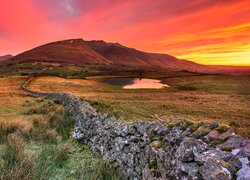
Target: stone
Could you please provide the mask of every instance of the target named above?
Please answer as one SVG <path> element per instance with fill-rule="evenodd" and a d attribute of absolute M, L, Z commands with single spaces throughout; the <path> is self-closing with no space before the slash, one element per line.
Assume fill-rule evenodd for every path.
<path fill-rule="evenodd" d="M 250 141 L 249 139 L 244 147 L 243 151 L 244 151 L 246 155 L 250 158 Z"/>
<path fill-rule="evenodd" d="M 221 142 L 226 140 L 227 139 L 233 134 L 233 130 L 231 128 L 229 129 L 225 132 L 224 133 L 220 133 L 216 130 L 212 130 L 208 135 L 209 139 L 212 141 L 217 141 Z"/>
<path fill-rule="evenodd" d="M 235 148 L 240 148 L 244 147 L 247 143 L 247 140 L 243 138 L 240 136 L 235 135 L 233 136 L 232 136 L 226 141 L 219 146 L 229 146 Z"/>
<path fill-rule="evenodd" d="M 180 145 L 178 149 L 177 150 L 177 157 L 180 161 L 185 162 L 194 161 L 194 158 L 203 152 L 207 149 L 207 145 L 203 142 L 200 140 L 195 139 L 191 138 L 186 138 Z"/>
<path fill-rule="evenodd" d="M 222 164 L 218 160 L 214 158 L 210 158 L 199 168 L 199 172 L 204 180 L 230 180 L 232 176 L 231 175 L 230 171 L 226 168 L 222 166 Z"/>
<path fill-rule="evenodd" d="M 89 102 L 82 101 L 75 97 L 64 93 L 44 93 L 32 91 L 24 87 L 26 91 L 35 95 L 52 99 L 62 104 L 70 113 L 75 121 L 75 125 L 72 138 L 89 146 L 94 155 L 100 156 L 104 159 L 118 168 L 124 176 L 123 179 L 132 179 L 136 180 L 143 179 L 153 179 L 157 180 L 164 179 L 177 179 L 188 180 L 186 179 L 198 180 L 202 179 L 209 180 L 225 180 L 229 179 L 250 180 L 249 156 L 250 150 L 250 141 L 239 136 L 233 135 L 232 129 L 224 126 L 219 126 L 215 123 L 204 123 L 202 122 L 196 123 L 185 121 L 180 121 L 172 120 L 167 124 L 157 121 L 147 123 L 135 122 L 128 124 L 119 121 L 113 116 L 106 114 L 98 114 L 94 108 L 90 106 Z M 217 144 L 208 140 L 210 139 L 217 141 Z"/>
<path fill-rule="evenodd" d="M 249 180 L 250 178 L 250 173 L 249 160 L 246 158 L 241 158 L 240 160 L 242 164 L 242 168 L 237 172 L 237 180 Z"/>
<path fill-rule="evenodd" d="M 193 137 L 196 138 L 201 138 L 208 134 L 211 130 L 209 127 L 205 126 L 201 126 L 193 133 Z"/>

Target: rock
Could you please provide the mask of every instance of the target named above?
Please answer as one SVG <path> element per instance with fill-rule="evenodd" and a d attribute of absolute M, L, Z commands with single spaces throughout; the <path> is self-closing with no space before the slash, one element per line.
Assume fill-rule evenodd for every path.
<path fill-rule="evenodd" d="M 182 142 L 177 150 L 177 157 L 180 161 L 185 162 L 194 161 L 194 158 L 203 152 L 207 149 L 207 145 L 203 142 L 200 140 L 195 139 L 191 138 L 187 138 Z"/>
<path fill-rule="evenodd" d="M 214 158 L 210 158 L 199 168 L 199 172 L 204 180 L 230 180 L 232 176 L 228 169 L 222 166 L 222 164 L 218 160 Z"/>
<path fill-rule="evenodd" d="M 227 130 L 226 132 L 222 133 L 220 133 L 216 130 L 211 131 L 208 135 L 208 136 L 211 141 L 216 141 L 220 142 L 224 141 L 230 137 L 233 133 L 233 130 L 231 129 Z"/>
<path fill-rule="evenodd" d="M 220 126 L 216 123 L 205 123 L 203 122 L 195 123 L 187 121 L 177 121 L 173 120 L 165 125 L 160 122 L 151 122 L 147 123 L 135 122 L 128 124 L 119 121 L 113 116 L 106 114 L 99 114 L 90 106 L 88 102 L 84 102 L 73 96 L 61 93 L 43 93 L 27 90 L 28 92 L 55 100 L 63 105 L 71 114 L 75 121 L 75 126 L 73 134 L 74 139 L 89 146 L 94 155 L 100 156 L 104 159 L 118 168 L 124 176 L 123 179 L 132 179 L 136 180 L 143 179 L 153 179 L 158 180 L 163 179 L 198 180 L 202 179 L 209 180 L 224 180 L 237 178 L 239 180 L 250 180 L 250 171 L 248 158 L 250 153 L 250 141 L 238 136 L 232 135 L 232 130 L 227 126 Z"/>
<path fill-rule="evenodd" d="M 240 136 L 235 135 L 233 136 L 232 136 L 226 141 L 219 146 L 226 146 L 236 148 L 240 148 L 244 147 L 247 143 L 247 140 L 243 138 Z"/>
<path fill-rule="evenodd" d="M 250 158 L 250 140 L 248 140 L 246 145 L 245 145 L 243 150 L 248 157 Z"/>
<path fill-rule="evenodd" d="M 193 133 L 193 137 L 196 138 L 201 138 L 208 134 L 211 130 L 209 127 L 205 126 L 201 126 Z"/>
<path fill-rule="evenodd" d="M 241 158 L 240 160 L 242 164 L 242 168 L 237 172 L 237 180 L 249 180 L 250 178 L 250 173 L 249 160 L 246 158 Z"/>

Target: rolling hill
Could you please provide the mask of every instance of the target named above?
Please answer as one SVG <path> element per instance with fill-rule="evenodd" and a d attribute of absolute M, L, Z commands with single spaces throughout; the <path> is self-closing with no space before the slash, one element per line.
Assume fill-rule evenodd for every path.
<path fill-rule="evenodd" d="M 164 70 L 173 71 L 181 71 L 183 70 L 192 72 L 207 73 L 233 73 L 237 74 L 244 73 L 250 74 L 250 67 L 233 67 L 209 66 L 196 63 L 186 60 L 179 59 L 173 56 L 165 54 L 149 53 L 126 47 L 118 43 L 109 43 L 101 40 L 97 41 L 86 41 L 82 39 L 68 39 L 70 40 L 59 41 L 46 44 L 24 52 L 13 57 L 8 61 L 13 63 L 28 62 L 47 62 L 54 63 L 52 62 L 67 64 L 83 65 L 92 64 L 102 65 L 106 67 L 113 67 L 111 66 L 127 68 L 146 69 Z"/>
<path fill-rule="evenodd" d="M 13 57 L 14 56 L 7 54 L 9 55 L 0 56 L 0 61 L 8 60 L 9 59 Z"/>
<path fill-rule="evenodd" d="M 194 71 L 203 68 L 203 66 L 192 62 L 191 61 L 181 60 L 173 56 L 164 54 L 149 53 L 140 51 L 135 49 L 126 47 L 121 45 L 117 43 L 109 43 L 102 41 L 85 41 L 81 39 L 71 39 L 69 40 L 61 41 L 49 43 L 30 50 L 22 53 L 16 56 L 11 59 L 12 62 L 32 62 L 37 61 L 48 62 L 52 62 L 83 65 L 84 64 L 93 64 L 114 65 L 130 67 L 145 68 L 157 68 L 171 70 L 187 70 Z"/>

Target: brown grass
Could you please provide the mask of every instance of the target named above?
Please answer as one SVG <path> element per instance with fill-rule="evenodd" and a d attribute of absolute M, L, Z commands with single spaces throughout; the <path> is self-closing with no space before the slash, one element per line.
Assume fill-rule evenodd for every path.
<path fill-rule="evenodd" d="M 250 121 L 249 123 L 250 115 L 249 109 L 250 95 L 247 91 L 250 88 L 248 84 L 249 79 L 248 77 L 214 76 L 197 76 L 185 78 L 185 77 L 164 78 L 164 76 L 158 76 L 161 80 L 170 84 L 172 88 L 168 88 L 160 90 L 126 90 L 113 86 L 101 83 L 99 78 L 92 78 L 84 80 L 74 79 L 66 79 L 54 77 L 43 77 L 35 79 L 30 86 L 32 89 L 40 91 L 47 91 L 64 92 L 72 94 L 87 100 L 91 102 L 93 106 L 97 108 L 101 112 L 114 114 L 123 120 L 129 121 L 137 119 L 143 120 L 156 119 L 187 119 L 195 121 L 214 121 L 219 123 L 234 124 L 238 124 L 234 127 L 239 134 L 250 137 Z M 178 89 L 183 86 L 196 87 L 195 91 L 184 90 Z"/>

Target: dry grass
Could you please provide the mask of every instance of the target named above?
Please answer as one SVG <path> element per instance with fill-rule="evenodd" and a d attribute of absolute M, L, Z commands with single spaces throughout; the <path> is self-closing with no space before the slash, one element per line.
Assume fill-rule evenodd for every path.
<path fill-rule="evenodd" d="M 234 125 L 237 132 L 245 136 L 250 137 L 250 114 L 249 109 L 250 95 L 248 92 L 250 88 L 250 77 L 212 76 L 200 76 L 176 77 L 171 73 L 172 78 L 162 76 L 156 77 L 171 85 L 171 88 L 168 88 L 160 90 L 125 90 L 121 88 L 101 83 L 100 78 L 92 78 L 84 80 L 70 79 L 66 79 L 54 77 L 43 77 L 35 79 L 30 86 L 32 89 L 42 91 L 53 91 L 70 93 L 87 100 L 101 112 L 113 114 L 125 121 L 137 119 L 143 120 L 156 119 L 187 119 L 195 121 L 214 121 Z M 197 89 L 195 91 L 183 90 L 179 87 L 192 87 Z"/>
<path fill-rule="evenodd" d="M 119 176 L 116 170 L 112 167 L 104 165 L 104 161 L 93 157 L 88 149 L 77 143 L 70 140 L 70 136 L 73 128 L 74 122 L 67 111 L 61 106 L 45 99 L 30 96 L 21 91 L 20 85 L 28 79 L 24 77 L 13 77 L 11 78 L 1 78 L 0 85 L 0 173 L 0 179 L 6 180 L 13 179 L 76 179 L 78 174 L 71 173 L 72 171 L 81 172 L 84 170 L 85 174 L 81 175 L 82 178 L 97 176 L 100 180 L 103 177 L 118 178 Z M 81 165 L 90 162 L 88 161 L 94 162 L 93 166 L 87 168 Z M 99 169 L 104 169 L 108 172 L 99 171 Z M 82 153 L 82 157 L 78 155 Z"/>

